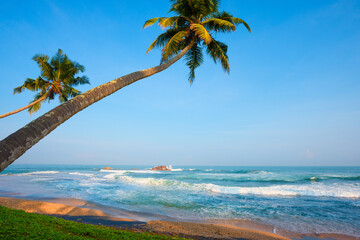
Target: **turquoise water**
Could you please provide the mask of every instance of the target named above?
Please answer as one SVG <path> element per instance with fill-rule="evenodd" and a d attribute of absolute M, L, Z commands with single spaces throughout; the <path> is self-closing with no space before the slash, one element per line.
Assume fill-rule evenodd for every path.
<path fill-rule="evenodd" d="M 225 167 L 197 166 L 189 167 L 173 166 L 173 171 L 169 172 L 151 171 L 149 166 L 110 166 L 115 170 L 102 170 L 100 166 L 40 165 L 13 165 L 0 174 L 0 191 L 17 192 L 24 196 L 51 197 L 68 197 L 84 199 L 108 206 L 140 212 L 152 213 L 189 220 L 222 219 L 230 220 L 245 219 L 272 224 L 278 227 L 293 231 L 304 232 L 331 232 L 355 235 L 360 236 L 360 167 Z"/>

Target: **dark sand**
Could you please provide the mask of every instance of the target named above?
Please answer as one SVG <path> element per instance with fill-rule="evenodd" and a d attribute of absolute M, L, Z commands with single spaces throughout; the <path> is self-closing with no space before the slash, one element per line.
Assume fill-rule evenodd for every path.
<path fill-rule="evenodd" d="M 237 221 L 235 223 L 228 221 L 218 221 L 214 220 L 209 223 L 180 222 L 172 221 L 151 221 L 147 222 L 134 220 L 139 219 L 138 214 L 134 214 L 116 209 L 117 214 L 126 217 L 114 217 L 107 213 L 106 208 L 99 210 L 96 205 L 82 200 L 74 199 L 53 199 L 49 201 L 38 201 L 14 198 L 0 197 L 0 205 L 15 209 L 23 210 L 32 213 L 46 214 L 78 222 L 89 224 L 102 225 L 139 232 L 149 231 L 169 235 L 177 235 L 183 237 L 198 239 L 238 239 L 261 240 L 276 240 L 297 239 L 309 240 L 318 239 L 360 240 L 360 238 L 338 234 L 328 234 L 324 233 L 318 234 L 301 234 L 277 230 L 275 235 L 273 226 L 247 221 Z"/>

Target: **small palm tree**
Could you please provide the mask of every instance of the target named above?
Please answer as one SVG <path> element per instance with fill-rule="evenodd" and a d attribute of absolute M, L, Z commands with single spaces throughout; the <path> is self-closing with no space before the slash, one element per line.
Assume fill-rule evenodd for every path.
<path fill-rule="evenodd" d="M 66 102 L 67 100 L 80 94 L 81 92 L 72 87 L 82 84 L 89 84 L 89 80 L 86 76 L 76 77 L 79 72 L 85 72 L 85 67 L 76 62 L 71 60 L 59 49 L 55 56 L 51 58 L 50 63 L 48 55 L 39 54 L 34 56 L 33 59 L 38 65 L 41 71 L 41 73 L 39 77 L 35 79 L 28 78 L 24 83 L 24 84 L 14 89 L 14 94 L 24 92 L 26 89 L 31 91 L 38 92 L 34 97 L 34 100 L 28 105 L 16 110 L 0 116 L 2 118 L 17 113 L 26 109 L 31 113 L 35 112 L 39 110 L 42 102 L 53 100 L 57 94 L 61 103 Z"/>
<path fill-rule="evenodd" d="M 148 77 L 165 70 L 184 56 L 190 69 L 189 81 L 192 82 L 195 78 L 195 70 L 203 62 L 202 47 L 206 48 L 207 53 L 212 57 L 215 62 L 219 61 L 226 72 L 230 70 L 228 61 L 227 50 L 227 46 L 223 43 L 214 39 L 214 34 L 221 32 L 231 32 L 236 30 L 236 25 L 242 24 L 250 31 L 248 24 L 242 20 L 233 16 L 228 13 L 219 11 L 219 0 L 171 0 L 172 3 L 170 11 L 177 14 L 177 16 L 165 18 L 156 18 L 148 20 L 143 27 L 146 27 L 158 22 L 160 26 L 166 28 L 166 32 L 160 35 L 150 46 L 149 51 L 156 47 L 162 47 L 162 56 L 160 65 L 147 69 L 135 72 L 115 79 L 92 89 L 62 104 L 0 141 L 0 172 L 13 162 L 34 145 L 57 127 L 77 113 L 98 101 L 114 93 L 124 87 L 137 81 Z"/>
<path fill-rule="evenodd" d="M 200 0 L 196 1 L 180 0 L 171 0 L 173 3 L 170 12 L 174 12 L 178 16 L 168 17 L 161 17 L 153 18 L 145 22 L 143 29 L 158 22 L 159 26 L 166 30 L 163 34 L 159 35 L 150 46 L 147 53 L 156 47 L 162 47 L 162 54 L 161 63 L 163 63 L 173 56 L 176 55 L 187 46 L 191 46 L 190 50 L 185 54 L 186 64 L 190 68 L 189 80 L 191 84 L 195 78 L 195 69 L 203 63 L 203 48 L 206 48 L 206 52 L 215 62 L 220 61 L 221 65 L 225 72 L 229 73 L 230 69 L 227 52 L 228 46 L 224 43 L 214 39 L 215 34 L 221 32 L 223 33 L 235 31 L 238 24 L 242 24 L 251 32 L 249 25 L 242 19 L 234 17 L 225 11 L 219 12 L 219 0 Z"/>

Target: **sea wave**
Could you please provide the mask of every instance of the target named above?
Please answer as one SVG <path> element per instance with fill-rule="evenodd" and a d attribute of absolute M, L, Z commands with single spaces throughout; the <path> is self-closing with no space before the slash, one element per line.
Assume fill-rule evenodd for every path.
<path fill-rule="evenodd" d="M 360 198 L 360 187 L 356 186 L 338 185 L 332 185 L 318 184 L 314 184 L 294 185 L 280 185 L 265 187 L 225 187 L 212 184 L 207 184 L 206 188 L 211 191 L 218 193 L 228 194 L 249 195 L 279 196 L 303 196 L 326 197 L 354 198 Z"/>
<path fill-rule="evenodd" d="M 108 172 L 115 173 L 116 173 L 120 175 L 127 173 L 131 173 L 148 174 L 164 174 L 168 173 L 172 171 L 175 172 L 185 171 L 183 170 L 185 169 L 171 169 L 171 171 L 165 171 L 150 170 L 135 170 L 137 169 L 129 170 L 107 170 L 101 169 L 100 172 L 105 172 L 110 173 Z M 194 168 L 193 170 L 195 170 Z"/>
<path fill-rule="evenodd" d="M 85 176 L 89 177 L 93 177 L 95 175 L 93 174 L 87 173 L 73 172 L 68 173 L 71 175 Z"/>
<path fill-rule="evenodd" d="M 253 182 L 276 183 L 294 183 L 317 182 L 321 182 L 331 180 L 352 181 L 356 181 L 360 180 L 360 176 L 356 175 L 302 175 L 294 175 L 278 173 L 270 172 L 263 172 L 251 173 L 253 172 L 239 174 L 235 173 L 229 173 L 215 172 L 211 173 L 207 172 L 199 173 L 195 175 L 186 175 L 180 176 L 177 178 L 184 179 L 204 180 L 208 181 L 215 180 L 220 180 L 226 182 Z"/>
<path fill-rule="evenodd" d="M 183 171 L 185 169 L 171 169 L 171 171 Z"/>
<path fill-rule="evenodd" d="M 9 175 L 14 176 L 26 176 L 33 175 L 48 174 L 57 174 L 61 172 L 57 171 L 34 171 L 36 172 L 20 173 L 8 174 L 4 174 L 4 176 L 6 175 L 11 176 Z"/>
<path fill-rule="evenodd" d="M 324 175 L 322 176 L 316 176 L 309 178 L 304 179 L 307 180 L 316 181 L 325 180 L 360 180 L 360 176 L 349 176 L 333 175 Z"/>
<path fill-rule="evenodd" d="M 126 170 L 112 170 L 100 169 L 100 172 L 112 172 L 117 173 L 120 172 L 118 173 L 123 172 Z"/>
<path fill-rule="evenodd" d="M 168 190 L 173 190 L 204 191 L 222 194 L 243 195 L 252 195 L 275 196 L 304 196 L 327 197 L 354 198 L 360 198 L 360 186 L 356 185 L 337 184 L 333 185 L 314 182 L 300 185 L 278 185 L 263 187 L 240 187 L 224 186 L 208 183 L 190 183 L 165 179 L 145 178 L 136 178 L 128 176 L 106 176 L 109 178 L 116 179 L 130 184 L 163 187 L 168 187 Z"/>

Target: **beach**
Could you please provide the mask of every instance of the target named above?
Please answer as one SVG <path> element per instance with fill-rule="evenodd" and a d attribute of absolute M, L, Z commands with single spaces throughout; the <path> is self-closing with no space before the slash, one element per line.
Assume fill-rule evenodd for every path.
<path fill-rule="evenodd" d="M 4 197 L 0 197 L 0 205 L 6 207 L 25 211 L 31 213 L 44 214 L 58 217 L 82 223 L 89 224 L 108 226 L 120 229 L 125 229 L 137 232 L 151 231 L 151 232 L 173 236 L 177 236 L 198 239 L 237 239 L 260 240 L 268 240 L 311 239 L 330 239 L 353 240 L 360 239 L 356 237 L 339 234 L 320 233 L 316 234 L 303 234 L 287 232 L 281 232 L 280 235 L 287 235 L 287 237 L 272 233 L 272 229 L 264 225 L 248 222 L 242 224 L 248 228 L 243 227 L 239 227 L 219 222 L 217 224 L 211 223 L 178 222 L 174 221 L 155 221 L 143 222 L 128 218 L 114 217 L 101 210 L 101 206 L 94 205 L 83 200 L 75 199 L 49 199 L 50 202 Z M 125 216 L 129 216 L 126 212 L 122 212 Z M 119 210 L 113 209 L 118 214 Z"/>
<path fill-rule="evenodd" d="M 165 172 L 149 170 L 148 166 L 114 166 L 106 171 L 98 166 L 29 166 L 15 166 L 3 172 L 0 176 L 0 198 L 0 205 L 36 213 L 52 215 L 75 221 L 91 224 L 98 224 L 136 231 L 149 231 L 171 235 L 176 235 L 201 239 L 229 239 L 233 238 L 254 239 L 281 239 L 281 237 L 292 239 L 339 239 L 348 240 L 358 239 L 358 206 L 359 202 L 357 186 L 359 180 L 358 169 L 317 169 L 310 171 L 306 169 L 273 168 L 187 167 L 177 167 Z M 331 171 L 338 171 L 337 176 Z"/>
<path fill-rule="evenodd" d="M 0 205 L 11 208 L 25 211 L 31 213 L 45 214 L 64 218 L 70 220 L 89 224 L 102 225 L 123 229 L 128 229 L 136 231 L 149 231 L 166 234 L 167 235 L 176 235 L 188 237 L 215 239 L 228 239 L 239 238 L 255 240 L 284 240 L 289 239 L 271 233 L 263 232 L 250 229 L 240 228 L 215 224 L 177 222 L 159 221 L 140 222 L 132 219 L 113 217 L 100 210 L 88 208 L 90 204 L 89 205 L 84 201 L 72 199 L 57 199 L 57 201 L 63 201 L 73 205 L 72 206 L 58 203 L 12 198 L 8 198 L 0 197 Z"/>

